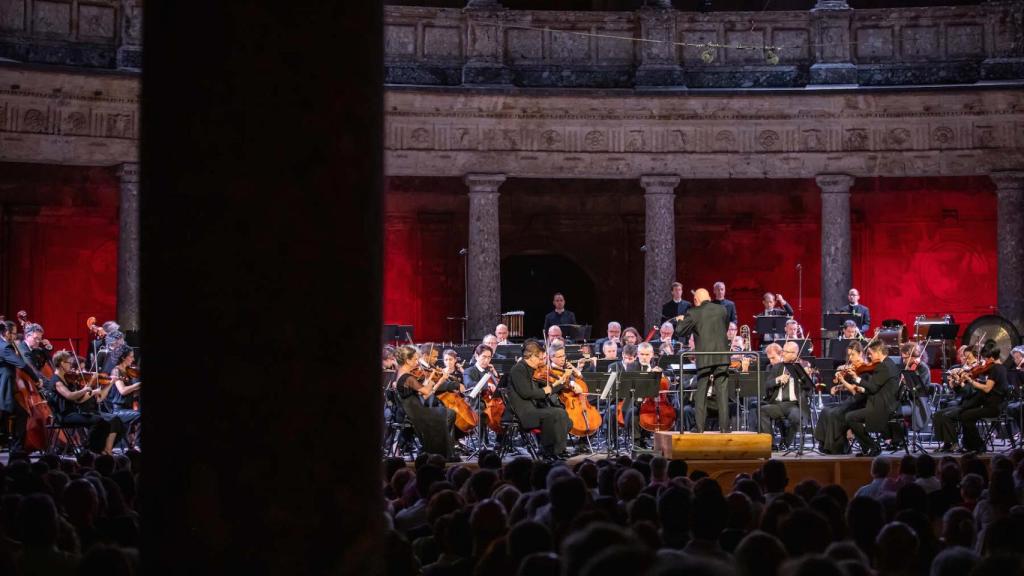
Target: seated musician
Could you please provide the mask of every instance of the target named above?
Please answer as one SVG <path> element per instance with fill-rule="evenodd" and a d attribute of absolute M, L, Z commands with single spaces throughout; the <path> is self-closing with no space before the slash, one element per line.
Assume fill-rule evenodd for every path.
<path fill-rule="evenodd" d="M 681 345 L 674 337 L 674 325 L 670 322 L 664 322 L 659 328 L 659 338 L 655 340 L 651 341 L 651 343 L 658 355 L 678 355 L 681 351 Z"/>
<path fill-rule="evenodd" d="M 572 342 L 564 337 L 560 326 L 556 325 L 553 325 L 548 328 L 547 333 L 547 343 L 549 346 L 551 342 L 555 341 L 559 341 L 563 343 L 563 344 Z"/>
<path fill-rule="evenodd" d="M 90 428 L 88 442 L 90 451 L 112 455 L 115 442 L 124 432 L 125 426 L 121 418 L 113 414 L 100 413 L 99 404 L 104 402 L 108 394 L 115 386 L 108 386 L 95 388 L 85 385 L 82 381 L 83 376 L 73 370 L 74 362 L 70 353 L 66 351 L 59 351 L 53 356 L 54 374 L 46 381 L 45 386 L 52 399 L 51 406 L 56 417 L 63 426 L 76 427 L 81 426 Z"/>
<path fill-rule="evenodd" d="M 859 331 L 857 324 L 854 320 L 846 320 L 838 337 L 830 341 L 828 357 L 839 363 L 845 362 L 847 357 L 847 347 L 854 341 L 864 344 L 867 342 Z"/>
<path fill-rule="evenodd" d="M 16 353 L 13 338 L 15 326 L 13 322 L 0 320 L 0 424 L 4 425 L 3 430 L 11 429 L 12 433 L 9 442 L 9 453 L 13 454 L 22 450 L 25 442 L 26 430 L 29 415 L 18 399 L 18 389 L 16 375 L 16 369 L 26 369 L 27 363 Z"/>
<path fill-rule="evenodd" d="M 102 356 L 103 361 L 100 365 L 101 367 L 100 372 L 110 374 L 116 364 L 120 354 L 127 345 L 125 341 L 124 334 L 115 329 L 107 332 L 106 340 L 106 354 Z"/>
<path fill-rule="evenodd" d="M 1022 408 L 1024 408 L 1024 380 L 1024 345 L 1014 347 L 1011 351 L 1011 359 L 1007 371 L 1007 377 L 1010 390 L 1016 390 L 1015 398 L 1012 398 L 1007 407 L 1007 412 L 1011 420 L 1018 423 L 1018 427 L 1022 421 L 1021 416 Z"/>
<path fill-rule="evenodd" d="M 653 438 L 653 434 L 637 425 L 634 430 L 633 420 L 638 415 L 639 405 L 635 398 L 630 397 L 623 404 L 624 424 L 628 430 L 632 430 L 634 442 L 643 448 L 650 448 L 650 442 Z M 654 347 L 649 342 L 641 342 L 636 348 L 636 361 L 622 366 L 625 372 L 662 372 L 661 368 L 654 362 Z M 665 398 L 667 402 L 671 403 L 671 399 Z"/>
<path fill-rule="evenodd" d="M 1010 392 L 1007 376 L 1007 368 L 1002 362 L 1000 349 L 995 340 L 990 339 L 985 341 L 980 354 L 981 364 L 973 371 L 967 371 L 962 378 L 963 385 L 972 387 L 977 391 L 962 403 L 958 418 L 963 432 L 963 447 L 967 452 L 982 453 L 986 451 L 986 445 L 977 428 L 977 420 L 998 416 L 1004 402 L 1008 400 Z M 955 435 L 954 418 L 940 418 L 936 413 L 935 426 L 937 433 L 941 426 L 942 430 L 941 436 L 945 440 Z"/>
<path fill-rule="evenodd" d="M 617 343 L 613 341 L 607 341 L 603 343 L 601 349 L 602 355 L 601 359 L 610 360 L 617 360 L 618 358 L 619 347 Z"/>
<path fill-rule="evenodd" d="M 913 369 L 921 383 L 919 387 L 910 390 L 905 386 L 904 391 L 908 393 L 908 397 L 901 400 L 901 415 L 906 416 L 911 416 L 913 429 L 919 431 L 924 429 L 927 425 L 930 417 L 927 407 L 927 399 L 933 392 L 930 380 L 930 372 L 926 347 L 912 342 L 908 342 L 900 345 L 900 351 L 902 362 L 900 367 L 902 370 Z"/>
<path fill-rule="evenodd" d="M 887 356 L 887 344 L 875 339 L 867 347 L 869 363 L 876 365 L 870 377 L 866 379 L 854 376 L 854 384 L 858 393 L 867 395 L 864 407 L 846 412 L 845 420 L 862 448 L 858 456 L 874 457 L 881 453 L 881 447 L 869 436 L 868 431 L 885 432 L 890 416 L 898 407 L 897 395 L 899 383 L 899 367 Z"/>
<path fill-rule="evenodd" d="M 802 341 L 806 339 L 801 326 L 795 319 L 791 318 L 785 324 L 784 344 L 787 342 L 796 340 L 798 347 L 802 345 L 801 354 L 813 354 L 814 349 L 813 344 L 809 339 L 805 343 Z"/>
<path fill-rule="evenodd" d="M 837 397 L 845 393 L 851 394 L 847 399 L 824 407 L 818 417 L 818 421 L 814 431 L 814 436 L 822 453 L 829 454 L 845 454 L 849 453 L 848 430 L 845 417 L 847 412 L 865 407 L 866 396 L 858 392 L 855 382 L 855 369 L 866 364 L 863 354 L 863 345 L 859 342 L 852 342 L 846 350 L 847 363 L 836 370 L 834 384 L 830 391 L 832 395 Z"/>
<path fill-rule="evenodd" d="M 736 322 L 730 322 L 727 329 L 726 334 L 727 341 L 732 342 L 733 338 L 735 338 L 738 334 L 738 328 Z"/>
<path fill-rule="evenodd" d="M 509 345 L 512 343 L 508 340 L 510 331 L 507 325 L 501 323 L 496 326 L 494 333 L 498 341 L 497 344 L 500 345 Z"/>
<path fill-rule="evenodd" d="M 637 349 L 636 345 L 624 345 L 621 350 L 621 359 L 608 365 L 608 372 L 618 372 L 635 371 L 636 360 L 637 356 Z M 617 401 L 609 402 L 606 410 L 605 419 L 611 426 L 611 432 L 613 436 L 619 434 L 619 428 L 617 416 L 618 410 L 618 400 L 614 399 Z M 610 395 L 608 399 L 613 399 Z"/>
<path fill-rule="evenodd" d="M 485 344 L 481 344 L 476 347 L 474 355 L 474 364 L 464 371 L 462 376 L 464 389 L 470 391 L 475 388 L 485 374 L 490 374 L 492 378 L 483 386 L 491 392 L 495 392 L 498 382 L 498 376 L 491 363 L 493 355 L 493 350 Z M 487 429 L 488 425 L 487 416 L 484 410 L 483 388 L 475 398 L 467 399 L 480 416 L 479 431 L 479 439 L 482 445 L 486 445 L 488 438 Z"/>
<path fill-rule="evenodd" d="M 456 415 L 441 404 L 432 405 L 426 402 L 442 386 L 447 385 L 447 378 L 431 378 L 430 370 L 424 371 L 419 350 L 413 345 L 404 345 L 395 350 L 395 356 L 398 366 L 396 385 L 402 406 L 409 420 L 419 437 L 425 453 L 439 454 L 451 461 L 460 461 L 454 456 L 453 443 L 449 431 Z"/>
<path fill-rule="evenodd" d="M 956 425 L 968 399 L 975 395 L 976 389 L 972 386 L 966 386 L 963 377 L 964 373 L 977 366 L 978 362 L 974 347 L 963 345 L 958 348 L 956 356 L 960 363 L 952 367 L 945 373 L 946 384 L 952 394 L 952 398 L 940 401 L 940 408 L 932 414 L 934 436 L 941 444 L 939 451 L 946 452 L 953 452 L 960 451 L 959 439 L 956 430 Z"/>
<path fill-rule="evenodd" d="M 110 413 L 122 420 L 125 432 L 135 431 L 135 445 L 141 444 L 141 427 L 135 424 L 140 423 L 141 413 L 133 407 L 143 384 L 139 381 L 132 383 L 128 371 L 129 367 L 133 365 L 135 359 L 133 349 L 126 345 L 119 347 L 116 363 L 109 374 L 112 382 L 107 395 L 105 405 Z"/>
<path fill-rule="evenodd" d="M 759 432 L 772 434 L 773 430 L 773 422 L 777 420 L 786 420 L 787 424 L 782 443 L 785 446 L 792 446 L 801 421 L 801 408 L 806 409 L 806 403 L 801 403 L 801 396 L 810 386 L 810 382 L 801 382 L 797 373 L 790 368 L 799 361 L 799 346 L 794 342 L 787 342 L 782 348 L 782 361 L 772 364 L 767 376 L 766 393 L 760 407 L 760 415 Z"/>
<path fill-rule="evenodd" d="M 635 346 L 640 344 L 642 342 L 642 338 L 637 329 L 633 327 L 627 327 L 623 332 L 622 339 L 623 345 L 627 345 L 631 344 Z"/>
<path fill-rule="evenodd" d="M 621 347 L 621 343 L 620 339 L 622 330 L 620 322 L 613 321 L 608 323 L 605 337 L 599 338 L 595 343 L 596 349 L 599 351 L 603 351 L 604 344 L 607 342 L 612 342 Z"/>
<path fill-rule="evenodd" d="M 496 335 L 492 334 L 487 334 L 489 335 L 485 335 L 481 342 L 484 346 L 485 345 L 490 348 L 493 354 L 491 359 L 500 360 L 507 359 L 504 355 L 497 353 L 498 339 Z"/>
<path fill-rule="evenodd" d="M 540 443 L 544 459 L 556 459 L 566 457 L 566 445 L 568 432 L 571 424 L 566 411 L 552 395 L 560 392 L 563 386 L 552 387 L 545 382 L 534 381 L 533 374 L 537 369 L 543 367 L 547 359 L 546 352 L 541 343 L 530 338 L 523 344 L 523 358 L 510 370 L 508 399 L 510 404 L 505 408 L 512 410 L 525 429 L 541 428 Z"/>

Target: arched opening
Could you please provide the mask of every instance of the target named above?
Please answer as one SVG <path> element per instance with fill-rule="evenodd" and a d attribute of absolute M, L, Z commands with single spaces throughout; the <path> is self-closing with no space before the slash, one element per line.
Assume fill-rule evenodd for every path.
<path fill-rule="evenodd" d="M 501 266 L 501 300 L 503 311 L 524 310 L 524 337 L 541 337 L 545 315 L 553 309 L 552 299 L 555 292 L 560 292 L 566 297 L 566 308 L 575 313 L 578 323 L 591 324 L 596 315 L 597 306 L 594 282 L 586 272 L 571 260 L 561 255 L 549 254 L 521 254 L 503 258 Z"/>

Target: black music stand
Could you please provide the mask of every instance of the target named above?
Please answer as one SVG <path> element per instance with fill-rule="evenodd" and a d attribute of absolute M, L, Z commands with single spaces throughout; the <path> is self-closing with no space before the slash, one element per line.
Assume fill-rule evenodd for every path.
<path fill-rule="evenodd" d="M 654 397 L 660 393 L 661 372 L 619 372 L 617 385 L 620 390 L 632 391 L 631 397 L 634 404 L 641 403 L 644 399 Z M 630 442 L 630 451 L 635 454 L 636 450 L 633 440 L 637 432 L 639 413 L 637 412 L 632 419 Z M 624 412 L 634 407 L 623 407 Z"/>
<path fill-rule="evenodd" d="M 774 342 L 775 335 L 785 334 L 785 324 L 791 318 L 788 316 L 763 316 L 755 316 L 755 329 L 760 336 L 762 344 L 764 340 L 765 335 L 771 334 Z"/>
<path fill-rule="evenodd" d="M 746 399 L 753 397 L 757 398 L 758 404 L 758 423 L 760 412 L 761 376 L 762 371 L 758 369 L 755 362 L 751 362 L 748 372 L 730 371 L 728 378 L 728 385 L 735 390 L 737 427 L 742 426 L 746 429 L 747 420 L 741 417 L 740 408 L 748 406 Z"/>
<path fill-rule="evenodd" d="M 801 457 L 804 452 L 804 446 L 806 439 L 806 435 L 804 423 L 804 399 L 806 394 L 813 391 L 813 381 L 800 363 L 795 362 L 783 364 L 785 372 L 788 372 L 791 378 L 796 378 L 798 383 L 797 389 L 798 399 L 799 423 L 800 430 L 799 431 L 800 437 L 796 451 L 796 456 Z M 787 451 L 782 454 L 783 457 L 793 452 L 792 447 L 788 447 Z M 810 451 L 817 454 L 821 454 L 816 448 L 812 447 Z"/>
<path fill-rule="evenodd" d="M 395 324 L 384 324 L 382 334 L 382 340 L 385 342 L 397 342 L 401 337 L 401 333 L 399 330 L 399 325 Z"/>
<path fill-rule="evenodd" d="M 509 359 L 513 359 L 518 356 L 522 356 L 522 346 L 517 344 L 509 344 L 505 345 L 497 345 L 495 353 L 495 358 L 499 355 L 504 356 Z"/>
<path fill-rule="evenodd" d="M 904 444 L 905 454 L 910 454 L 912 450 L 916 454 L 919 448 L 922 452 L 929 453 L 919 441 L 917 431 L 914 427 L 914 411 L 917 407 L 918 396 L 917 391 L 926 387 L 916 371 L 903 369 L 901 373 L 899 397 L 905 395 L 910 399 L 910 431 L 904 439 Z M 900 416 L 902 420 L 902 410 Z"/>
<path fill-rule="evenodd" d="M 503 375 L 507 375 L 511 369 L 518 361 L 513 358 L 504 358 L 502 359 L 492 359 L 491 364 L 499 373 Z"/>
<path fill-rule="evenodd" d="M 561 330 L 563 338 L 567 344 L 570 342 L 576 342 L 583 339 L 582 332 L 582 326 L 578 324 L 562 324 L 558 325 Z"/>
<path fill-rule="evenodd" d="M 942 355 L 942 369 L 946 371 L 949 367 L 949 359 L 947 358 L 946 351 L 945 341 L 956 339 L 959 331 L 959 324 L 929 324 L 924 337 L 928 340 L 940 340 L 940 348 Z"/>
<path fill-rule="evenodd" d="M 404 340 L 410 343 L 415 342 L 415 334 L 413 325 L 399 325 L 398 329 L 399 333 L 398 336 L 398 340 Z"/>
<path fill-rule="evenodd" d="M 822 329 L 829 331 L 841 332 L 842 331 L 847 320 L 853 320 L 855 323 L 860 316 L 861 315 L 848 312 L 835 312 L 823 314 Z M 859 329 L 860 324 L 859 321 L 857 324 Z"/>

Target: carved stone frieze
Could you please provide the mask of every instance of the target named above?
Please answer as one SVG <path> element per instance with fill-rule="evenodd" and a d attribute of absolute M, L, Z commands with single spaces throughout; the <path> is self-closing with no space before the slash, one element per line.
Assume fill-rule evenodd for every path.
<path fill-rule="evenodd" d="M 455 175 L 496 169 L 513 177 L 633 178 L 644 174 L 670 173 L 688 177 L 745 177 L 798 178 L 823 173 L 840 173 L 858 176 L 916 176 L 985 174 L 990 170 L 1024 166 L 1024 92 L 1013 89 L 957 88 L 929 95 L 929 108 L 923 109 L 917 94 L 893 92 L 849 95 L 827 91 L 706 96 L 697 94 L 682 95 L 516 94 L 466 93 L 425 89 L 394 89 L 387 92 L 386 138 L 387 172 L 393 175 Z M 442 139 L 427 136 L 444 132 L 453 136 Z M 409 136 L 422 129 L 420 141 Z M 396 129 L 407 137 L 395 138 Z"/>

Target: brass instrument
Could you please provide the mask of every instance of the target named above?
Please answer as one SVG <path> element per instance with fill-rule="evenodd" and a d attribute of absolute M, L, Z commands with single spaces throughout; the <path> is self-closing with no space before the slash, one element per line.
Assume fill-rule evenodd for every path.
<path fill-rule="evenodd" d="M 743 351 L 751 351 L 751 328 L 747 325 L 742 325 L 739 330 L 739 335 L 743 338 L 744 342 L 744 347 Z"/>

